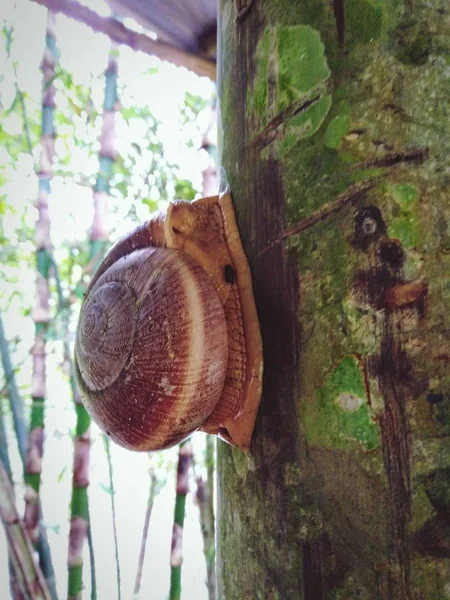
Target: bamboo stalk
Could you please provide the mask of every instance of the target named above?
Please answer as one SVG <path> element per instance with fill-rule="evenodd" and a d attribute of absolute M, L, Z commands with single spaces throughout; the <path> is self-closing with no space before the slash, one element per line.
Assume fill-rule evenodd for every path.
<path fill-rule="evenodd" d="M 87 493 L 89 481 L 89 454 L 90 440 L 88 432 L 79 433 L 83 428 L 83 421 L 77 421 L 72 485 L 71 510 L 71 520 L 69 534 L 69 555 L 68 562 L 72 564 L 71 579 L 69 576 L 68 589 L 69 599 L 75 587 L 81 595 L 82 583 L 82 562 L 80 567 L 77 561 L 77 557 L 82 554 L 84 538 L 89 525 L 89 520 Z M 67 314 L 63 329 L 64 362 L 67 366 L 72 399 L 76 408 L 82 404 L 74 374 L 74 370 L 69 342 L 67 338 L 69 326 L 69 314 Z M 63 314 L 67 312 L 67 303 L 64 298 L 58 267 L 52 256 L 52 265 L 56 286 L 59 312 Z M 91 576 L 95 583 L 95 562 L 91 557 Z M 93 546 L 90 542 L 90 553 L 93 554 Z M 95 596 L 95 585 L 90 587 Z M 77 440 L 81 441 L 77 447 Z M 88 525 L 85 527 L 85 519 Z"/>
<path fill-rule="evenodd" d="M 13 420 L 14 427 L 17 439 L 19 452 L 23 464 L 26 458 L 27 435 L 24 418 L 24 413 L 23 400 L 17 387 L 14 370 L 11 361 L 7 342 L 4 329 L 2 316 L 0 314 L 0 352 L 6 387 L 9 399 Z"/>
<path fill-rule="evenodd" d="M 0 461 L 0 516 L 5 529 L 12 565 L 14 570 L 16 583 L 22 595 L 31 600 L 50 600 L 51 598 L 45 579 L 38 564 L 35 563 L 32 544 L 24 524 L 20 519 L 15 505 L 12 487 L 7 472 Z"/>
<path fill-rule="evenodd" d="M 46 33 L 46 44 L 41 65 L 43 73 L 42 123 L 41 142 L 41 151 L 39 176 L 39 190 L 36 204 L 38 215 L 35 231 L 36 235 L 36 258 L 37 262 L 36 303 L 33 315 L 35 326 L 35 340 L 33 349 L 32 408 L 25 471 L 26 494 L 25 499 L 25 525 L 33 545 L 37 545 L 39 537 L 39 493 L 40 489 L 44 436 L 44 408 L 46 392 L 46 335 L 50 318 L 49 304 L 50 234 L 50 224 L 48 210 L 48 197 L 50 190 L 55 134 L 53 120 L 55 90 L 52 82 L 55 72 L 55 65 L 57 57 L 53 30 L 54 18 L 49 12 Z"/>
<path fill-rule="evenodd" d="M 6 474 L 11 483 L 11 488 L 13 484 L 13 478 L 8 449 L 8 440 L 6 432 L 4 416 L 4 407 L 2 402 L 0 402 L 0 462 L 3 466 Z M 10 588 L 11 594 L 14 599 L 18 598 L 21 592 L 17 582 L 15 572 L 13 560 L 10 549 L 8 549 L 8 554 L 9 558 L 8 562 L 10 582 Z M 0 327 L 2 327 L 2 323 L 0 323 Z M 1 320 L 1 314 L 0 316 L 0 322 Z"/>
<path fill-rule="evenodd" d="M 76 427 L 72 486 L 71 509 L 71 517 L 69 535 L 69 546 L 68 561 L 69 569 L 68 598 L 81 598 L 83 558 L 82 554 L 84 541 L 89 525 L 89 514 L 87 492 L 87 488 L 89 484 L 89 465 L 90 443 L 89 428 L 90 420 L 87 424 L 83 417 L 83 411 L 79 410 L 82 404 L 75 377 L 69 342 L 67 338 L 69 323 L 69 316 L 67 316 L 64 328 L 64 361 L 68 368 L 71 394 L 77 413 L 77 423 Z M 60 312 L 64 313 L 66 309 L 58 268 L 53 259 L 52 263 L 56 285 L 58 300 L 58 305 Z M 91 575 L 94 585 L 91 584 L 92 593 L 96 595 L 95 582 L 95 563 L 91 556 Z M 90 553 L 93 554 L 93 546 L 90 542 Z"/>
<path fill-rule="evenodd" d="M 39 558 L 39 565 L 45 577 L 46 584 L 50 592 L 52 600 L 58 600 L 58 596 L 56 588 L 56 582 L 50 547 L 48 540 L 47 533 L 42 524 L 39 528 L 39 534 L 37 547 Z M 42 508 L 39 504 L 39 519 L 42 523 L 43 517 Z"/>
<path fill-rule="evenodd" d="M 39 549 L 40 565 L 44 573 L 53 599 L 57 598 L 54 576 L 54 571 L 46 532 L 40 525 L 42 514 L 39 497 L 42 464 L 44 433 L 44 406 L 46 391 L 45 360 L 46 356 L 45 339 L 49 321 L 49 271 L 51 262 L 50 249 L 50 227 L 48 211 L 48 199 L 52 169 L 54 141 L 55 134 L 53 120 L 55 90 L 52 82 L 54 78 L 57 53 L 53 29 L 54 17 L 50 12 L 47 19 L 46 42 L 41 68 L 43 73 L 41 151 L 38 178 L 38 195 L 36 203 L 38 214 L 35 230 L 37 272 L 36 287 L 36 303 L 33 315 L 35 326 L 35 340 L 33 349 L 32 398 L 31 419 L 24 468 L 24 478 L 26 487 L 24 522 L 33 545 Z M 27 122 L 24 103 L 21 103 L 25 125 Z M 16 432 L 19 440 L 21 436 L 16 426 Z M 25 446 L 19 441 L 19 449 Z M 27 143 L 31 140 L 26 135 Z M 31 154 L 33 149 L 27 148 Z M 28 128 L 24 125 L 26 134 Z"/>
<path fill-rule="evenodd" d="M 68 568 L 68 598 L 80 599 L 83 586 L 82 572 L 83 568 L 83 547 L 89 524 L 89 513 L 87 489 L 89 484 L 90 428 L 90 420 L 82 404 L 75 378 L 73 365 L 68 340 L 64 339 L 64 362 L 68 364 L 71 393 L 77 415 L 74 448 L 74 457 L 72 483 L 71 512 L 69 535 Z M 57 285 L 60 307 L 63 302 L 62 291 L 59 282 Z M 92 579 L 95 583 L 95 565 L 91 556 L 91 566 L 94 570 L 91 574 Z M 95 584 L 91 584 L 92 593 L 96 595 Z M 55 278 L 59 281 L 55 264 Z M 92 543 L 90 543 L 90 553 L 93 553 Z"/>
<path fill-rule="evenodd" d="M 181 596 L 181 578 L 182 556 L 182 544 L 186 497 L 189 487 L 189 471 L 192 455 L 192 445 L 190 439 L 180 443 L 177 472 L 175 509 L 174 512 L 174 521 L 172 533 L 171 552 L 170 560 L 171 572 L 169 600 L 180 600 Z"/>
<path fill-rule="evenodd" d="M 199 56 L 188 51 L 178 49 L 164 42 L 152 39 L 146 35 L 135 32 L 127 28 L 121 23 L 111 18 L 102 17 L 92 10 L 73 0 L 33 0 L 39 4 L 46 7 L 54 13 L 61 13 L 90 27 L 95 31 L 105 33 L 114 43 L 126 45 L 136 51 L 141 51 L 193 71 L 201 76 L 205 76 L 214 80 L 216 76 L 216 66 L 213 61 L 205 57 Z"/>
<path fill-rule="evenodd" d="M 109 232 L 107 220 L 110 185 L 115 159 L 115 120 L 119 105 L 117 88 L 118 76 L 117 47 L 113 44 L 109 54 L 107 68 L 105 72 L 105 97 L 104 101 L 102 129 L 100 137 L 99 166 L 94 192 L 94 213 L 92 225 L 90 231 L 90 243 L 91 263 L 93 263 L 92 272 L 94 272 L 100 262 L 109 240 Z"/>
<path fill-rule="evenodd" d="M 134 600 L 137 600 L 140 590 L 143 567 L 145 556 L 148 533 L 151 515 L 155 498 L 157 491 L 157 480 L 155 472 L 151 465 L 149 470 L 150 474 L 150 485 L 143 529 L 136 577 L 133 594 Z"/>
<path fill-rule="evenodd" d="M 196 493 L 196 499 L 199 510 L 200 523 L 203 542 L 203 551 L 205 559 L 207 576 L 206 582 L 208 593 L 208 600 L 215 600 L 215 570 L 214 559 L 215 557 L 214 538 L 211 545 L 211 524 L 208 513 L 208 494 L 207 483 L 200 474 L 196 479 L 197 488 Z"/>
<path fill-rule="evenodd" d="M 19 454 L 25 471 L 27 456 L 27 435 L 24 414 L 24 404 L 15 381 L 15 373 L 12 367 L 2 322 L 0 322 L 0 342 L 2 361 L 13 419 L 14 428 L 18 444 Z M 39 563 L 45 577 L 53 600 L 57 598 L 54 570 L 46 532 L 43 527 L 39 527 L 37 547 L 39 554 Z M 15 83 L 16 95 L 19 99 L 23 122 L 23 131 L 28 152 L 33 159 L 33 151 L 29 125 L 26 110 L 24 95 L 18 85 L 16 64 L 12 61 L 12 66 L 15 77 Z M 11 58 L 10 53 L 12 38 L 12 27 L 6 29 L 7 49 L 8 57 Z M 42 508 L 38 506 L 38 518 L 42 521 Z M 20 590 L 13 596 L 19 598 Z"/>
<path fill-rule="evenodd" d="M 91 600 L 97 600 L 97 590 L 96 567 L 95 556 L 90 515 L 89 504 L 88 505 L 88 524 L 87 537 L 88 543 L 90 564 L 91 580 Z"/>
<path fill-rule="evenodd" d="M 4 409 L 3 404 L 4 403 L 0 402 L 0 462 L 2 463 L 10 481 L 12 481 L 12 473 L 11 466 L 9 458 L 8 446 L 8 442 L 5 425 L 4 418 Z"/>
<path fill-rule="evenodd" d="M 23 468 L 25 468 L 26 452 L 26 430 L 23 412 L 23 400 L 18 390 L 15 378 L 15 373 L 11 361 L 7 341 L 4 332 L 3 323 L 0 314 L 0 347 L 2 362 L 11 409 L 13 416 L 13 421 L 21 459 Z M 57 599 L 54 571 L 50 550 L 45 529 L 39 526 L 38 542 L 37 547 L 39 555 L 39 562 L 44 575 L 53 600 Z M 0 458 L 12 482 L 12 471 L 9 462 L 9 456 L 7 450 L 6 431 L 0 432 Z M 14 598 L 20 598 L 20 585 L 14 593 Z M 42 513 L 40 505 L 39 508 L 39 518 L 42 519 Z M 0 427 L 3 427 L 3 418 Z M 13 584 L 18 586 L 17 581 Z"/>
<path fill-rule="evenodd" d="M 3 369 L 5 376 L 9 399 L 18 446 L 23 468 L 25 469 L 26 459 L 26 445 L 27 443 L 25 422 L 23 410 L 23 400 L 18 390 L 15 378 L 15 372 L 11 362 L 8 346 L 4 331 L 2 319 L 0 314 L 0 351 Z M 46 531 L 43 527 L 39 527 L 37 550 L 38 548 L 40 566 L 44 574 L 53 600 L 57 599 L 54 571 L 49 544 L 48 543 Z M 42 518 L 42 511 L 40 505 L 38 508 L 40 521 Z M 5 450 L 7 446 L 2 443 L 2 449 Z"/>
<path fill-rule="evenodd" d="M 113 524 L 113 529 L 115 552 L 116 573 L 118 597 L 118 600 L 121 600 L 121 577 L 119 555 L 119 551 L 117 531 L 117 524 L 115 502 L 115 489 L 113 475 L 112 461 L 110 449 L 110 439 L 104 434 L 103 437 L 107 457 L 109 478 L 111 505 Z"/>
<path fill-rule="evenodd" d="M 215 525 L 214 502 L 214 481 L 215 459 L 215 441 L 213 436 L 208 435 L 206 438 L 206 447 L 205 460 L 207 472 L 206 481 L 200 473 L 195 476 L 197 485 L 196 496 L 196 500 L 199 511 L 199 516 L 203 545 L 203 550 L 207 575 L 206 583 L 207 587 L 209 600 L 215 600 L 216 594 L 215 559 Z M 195 462 L 193 458 L 194 471 L 195 473 Z"/>

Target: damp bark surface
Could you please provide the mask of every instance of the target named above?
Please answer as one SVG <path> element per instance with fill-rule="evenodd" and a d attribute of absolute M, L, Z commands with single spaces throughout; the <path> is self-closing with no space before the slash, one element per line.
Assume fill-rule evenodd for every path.
<path fill-rule="evenodd" d="M 220 107 L 221 187 L 231 189 L 245 249 L 250 263 L 263 340 L 265 366 L 263 396 L 250 452 L 245 454 L 219 441 L 218 464 L 218 599 L 223 600 L 444 600 L 450 598 L 450 45 L 450 9 L 446 0 L 412 3 L 389 0 L 291 0 L 255 1 L 239 15 L 233 0 L 219 0 L 218 94 Z"/>

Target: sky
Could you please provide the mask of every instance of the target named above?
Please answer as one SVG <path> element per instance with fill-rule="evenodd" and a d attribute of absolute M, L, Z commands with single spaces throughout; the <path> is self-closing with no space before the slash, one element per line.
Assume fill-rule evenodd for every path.
<path fill-rule="evenodd" d="M 67 381 L 61 370 L 61 349 L 59 343 L 50 343 L 48 359 L 48 393 L 42 491 L 44 515 L 57 576 L 58 591 L 61 599 L 67 595 L 67 552 L 71 480 L 72 435 L 75 425 L 75 414 L 70 399 Z M 207 97 L 213 92 L 211 81 L 121 46 L 119 62 L 119 76 L 129 95 L 121 101 L 149 106 L 154 115 L 163 122 L 161 132 L 169 159 L 179 163 L 184 175 L 200 187 L 201 167 L 198 152 L 184 148 L 177 117 L 178 104 L 187 92 Z M 132 453 L 112 444 L 118 524 L 122 598 L 131 599 L 149 486 L 149 457 L 145 454 Z M 112 600 L 118 597 L 117 591 L 107 462 L 100 433 L 94 424 L 92 432 L 90 507 L 97 568 L 98 598 Z M 39 110 L 42 74 L 39 67 L 43 51 L 46 10 L 28 0 L 4 0 L 0 5 L 0 19 L 14 26 L 13 60 L 17 63 L 18 84 Z M 167 482 L 156 500 L 151 521 L 140 597 L 155 600 L 165 600 L 168 594 L 170 573 L 169 560 L 174 501 L 174 471 L 177 455 L 175 448 L 165 454 L 164 462 L 174 465 L 168 475 L 163 467 L 156 468 L 160 478 L 167 477 Z M 110 43 L 106 37 L 62 16 L 57 16 L 56 39 L 61 55 L 61 65 L 72 74 L 77 82 L 86 84 L 105 70 Z M 56 249 L 67 240 L 85 239 L 92 219 L 92 192 L 87 188 L 55 179 L 50 202 L 51 236 Z M 18 381 L 25 398 L 30 391 L 31 363 L 29 355 L 34 331 L 32 320 L 23 314 L 24 305 L 33 303 L 34 281 L 26 272 L 17 279 L 16 287 L 21 293 L 7 303 L 5 326 L 7 338 L 17 340 L 13 357 L 16 364 L 21 364 Z M 20 213 L 26 208 L 28 222 L 33 225 L 36 213 L 33 204 L 38 188 L 31 158 L 24 155 L 15 167 L 8 168 L 5 152 L 0 147 L 0 163 L 5 164 L 8 182 L 2 191 L 12 198 L 18 211 L 5 217 L 5 228 L 13 244 L 20 242 L 14 237 Z M 205 571 L 197 509 L 190 494 L 187 503 L 183 556 L 183 600 L 206 600 Z M 0 63 L 4 67 L 0 90 L 5 104 L 14 97 L 14 73 L 1 44 Z M 22 515 L 24 490 L 18 453 L 14 451 L 14 440 L 10 440 L 17 504 Z M 0 529 L 0 599 L 9 597 L 5 537 Z M 114 216 L 110 226 L 116 238 L 132 227 L 125 207 Z M 117 150 L 128 141 L 129 130 L 119 125 L 117 129 Z M 21 131 L 22 122 L 12 117 L 2 124 L 11 133 Z M 89 562 L 86 546 L 85 551 L 85 598 L 89 597 Z M 104 87 L 100 84 L 93 88 L 94 102 L 101 107 Z M 109 13 L 104 2 L 83 2 L 104 15 Z M 194 438 L 194 447 L 200 454 L 204 446 L 204 436 L 198 433 Z M 11 290 L 0 290 L 0 304 L 3 311 Z M 150 78 L 144 72 L 159 67 L 158 73 Z M 197 125 L 193 125 L 192 136 L 200 141 Z M 143 207 L 137 217 L 148 218 L 147 208 Z M 32 243 L 23 245 L 24 252 L 33 252 Z M 95 164 L 85 166 L 95 171 Z"/>

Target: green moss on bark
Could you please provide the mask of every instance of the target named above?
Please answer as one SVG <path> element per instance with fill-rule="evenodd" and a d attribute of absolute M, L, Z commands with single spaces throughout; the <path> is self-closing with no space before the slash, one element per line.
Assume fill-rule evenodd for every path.
<path fill-rule="evenodd" d="M 342 360 L 324 380 L 323 384 L 317 390 L 316 396 L 312 402 L 304 401 L 302 405 L 301 420 L 309 444 L 326 448 L 337 448 L 346 450 L 354 448 L 362 448 L 366 450 L 372 450 L 379 446 L 380 442 L 379 428 L 372 418 L 364 382 L 364 376 L 359 363 L 354 357 L 348 356 Z"/>

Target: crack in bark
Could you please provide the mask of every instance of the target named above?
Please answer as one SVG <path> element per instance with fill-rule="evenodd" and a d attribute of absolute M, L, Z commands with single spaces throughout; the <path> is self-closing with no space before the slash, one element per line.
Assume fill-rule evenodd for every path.
<path fill-rule="evenodd" d="M 240 23 L 246 18 L 252 7 L 254 3 L 254 0 L 235 0 L 235 8 L 237 12 L 235 19 L 235 23 Z"/>
<path fill-rule="evenodd" d="M 429 154 L 428 148 L 420 148 L 409 151 L 398 152 L 387 154 L 381 158 L 369 159 L 354 166 L 354 169 L 363 169 L 377 167 L 388 167 L 396 165 L 400 163 L 423 162 L 428 158 Z"/>
<path fill-rule="evenodd" d="M 344 49 L 345 39 L 345 0 L 333 0 L 333 5 L 334 15 L 336 26 L 337 36 L 339 48 L 341 51 Z"/>
<path fill-rule="evenodd" d="M 341 210 L 349 204 L 360 199 L 371 189 L 375 186 L 377 179 L 369 179 L 353 184 L 333 201 L 324 205 L 307 218 L 303 220 L 293 227 L 284 232 L 282 239 L 293 236 L 326 219 L 332 214 Z"/>
<path fill-rule="evenodd" d="M 318 102 L 332 91 L 331 87 L 331 83 L 327 82 L 324 85 L 317 87 L 308 95 L 304 96 L 299 100 L 290 104 L 269 121 L 266 127 L 254 138 L 253 143 L 256 147 L 264 148 L 276 140 L 281 138 L 283 134 L 283 127 L 285 122 L 291 118 L 304 112 Z"/>

